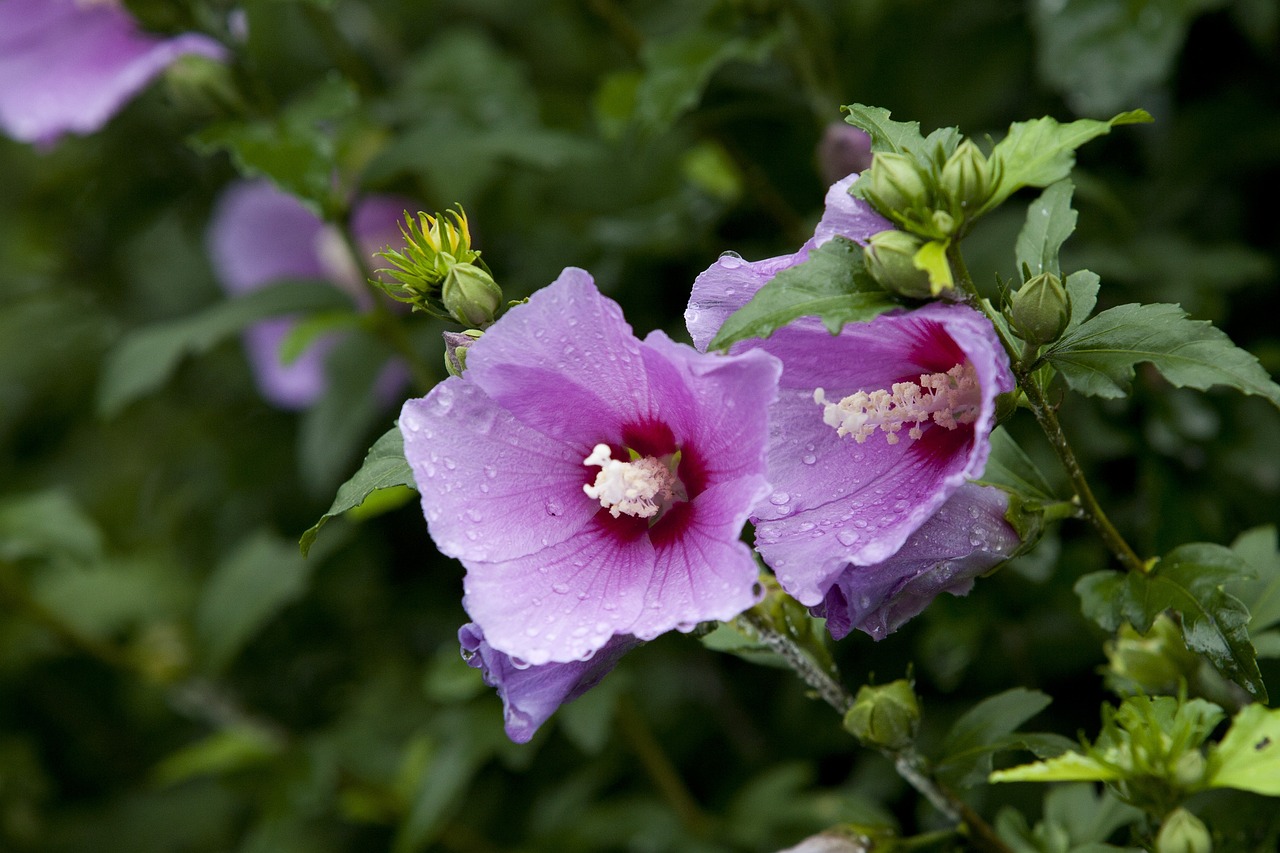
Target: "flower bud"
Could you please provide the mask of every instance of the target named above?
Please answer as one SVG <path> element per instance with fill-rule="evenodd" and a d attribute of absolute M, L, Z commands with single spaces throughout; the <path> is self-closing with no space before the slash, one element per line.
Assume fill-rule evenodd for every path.
<path fill-rule="evenodd" d="M 865 131 L 844 122 L 832 122 L 825 130 L 817 149 L 817 157 L 819 169 L 826 184 L 830 185 L 850 174 L 864 171 L 872 162 L 871 139 Z"/>
<path fill-rule="evenodd" d="M 469 329 L 460 333 L 446 331 L 442 333 L 445 344 L 444 360 L 447 373 L 452 376 L 461 376 L 466 367 L 466 359 L 467 349 L 484 333 L 476 329 Z"/>
<path fill-rule="evenodd" d="M 1026 342 L 1038 346 L 1055 341 L 1065 330 L 1070 318 L 1070 299 L 1059 277 L 1051 273 L 1043 273 L 1028 280 L 1011 298 L 1007 316 L 1014 328 Z"/>
<path fill-rule="evenodd" d="M 1165 817 L 1155 843 L 1155 853 L 1212 853 L 1212 841 L 1209 831 L 1203 822 L 1192 813 L 1183 808 L 1178 808 Z"/>
<path fill-rule="evenodd" d="M 921 714 L 918 701 L 908 680 L 900 679 L 887 684 L 878 686 L 865 685 L 859 690 L 853 705 L 844 718 L 844 728 L 866 745 L 895 751 L 903 749 L 913 742 L 918 728 Z"/>
<path fill-rule="evenodd" d="M 445 308 L 456 321 L 469 326 L 487 326 L 493 322 L 501 306 L 503 297 L 502 291 L 488 272 L 470 263 L 461 263 L 450 266 L 441 286 L 441 300 Z"/>
<path fill-rule="evenodd" d="M 952 213 L 960 218 L 978 209 L 990 196 L 994 188 L 991 168 L 985 156 L 972 140 L 966 139 L 958 146 L 945 163 L 941 172 L 940 185 L 945 197 L 949 200 Z"/>
<path fill-rule="evenodd" d="M 927 189 L 924 178 L 913 158 L 901 154 L 880 152 L 875 154 L 870 171 L 867 196 L 882 213 L 903 212 L 925 204 L 927 200 Z"/>
<path fill-rule="evenodd" d="M 907 232 L 898 230 L 885 230 L 870 237 L 864 256 L 866 267 L 871 276 L 888 291 L 912 298 L 925 299 L 932 295 L 929 273 L 914 266 L 913 259 L 925 241 Z"/>
<path fill-rule="evenodd" d="M 1105 650 L 1109 663 L 1105 673 L 1109 687 L 1121 693 L 1143 692 L 1149 695 L 1176 694 L 1181 684 L 1189 684 L 1194 680 L 1200 665 L 1199 657 L 1188 650 L 1182 637 L 1180 628 L 1168 617 L 1162 614 L 1154 620 L 1150 630 L 1144 636 L 1127 623 L 1121 627 L 1114 641 L 1108 643 Z"/>

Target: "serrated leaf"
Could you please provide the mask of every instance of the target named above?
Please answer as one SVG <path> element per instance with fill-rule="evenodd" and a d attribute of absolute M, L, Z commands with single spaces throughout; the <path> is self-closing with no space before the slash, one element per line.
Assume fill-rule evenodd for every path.
<path fill-rule="evenodd" d="M 1049 347 L 1043 357 L 1059 370 L 1073 390 L 1093 396 L 1115 398 L 1129 394 L 1137 363 L 1150 362 L 1172 385 L 1203 390 L 1222 384 L 1247 394 L 1261 396 L 1280 409 L 1280 388 L 1268 375 L 1253 355 L 1235 346 L 1227 335 L 1207 321 L 1190 320 L 1179 306 L 1168 304 L 1125 304 L 1105 311 L 1085 322 Z"/>
<path fill-rule="evenodd" d="M 983 700 L 970 709 L 955 722 L 944 738 L 935 761 L 936 770 L 944 778 L 964 788 L 979 783 L 991 773 L 993 752 L 1018 747 L 1021 738 L 1009 736 L 1022 724 L 1048 706 L 1052 700 L 1044 693 L 1023 688 L 1014 688 Z"/>
<path fill-rule="evenodd" d="M 891 120 L 890 110 L 859 104 L 844 105 L 842 109 L 846 114 L 846 122 L 867 132 L 871 138 L 873 152 L 883 151 L 897 153 L 919 153 L 925 151 L 925 138 L 921 135 L 919 122 L 900 122 Z"/>
<path fill-rule="evenodd" d="M 996 207 L 1016 191 L 1024 187 L 1045 187 L 1069 176 L 1075 161 L 1074 151 L 1083 144 L 1110 131 L 1113 126 L 1153 121 L 1145 110 L 1135 110 L 1117 115 L 1108 121 L 1081 119 L 1064 125 L 1049 117 L 1011 124 L 1007 137 L 997 143 L 988 160 L 1001 177 L 991 197 L 974 216 L 980 215 Z"/>
<path fill-rule="evenodd" d="M 1069 274 L 1063 282 L 1070 300 L 1071 315 L 1064 334 L 1069 334 L 1086 321 L 1096 305 L 1100 284 L 1100 276 L 1088 270 L 1080 270 Z"/>
<path fill-rule="evenodd" d="M 209 669 L 217 673 L 228 664 L 250 639 L 286 606 L 299 598 L 305 593 L 314 564 L 308 562 L 286 541 L 271 533 L 261 532 L 249 537 L 217 566 L 206 582 L 196 609 L 195 626 Z"/>
<path fill-rule="evenodd" d="M 404 456 L 403 437 L 398 426 L 394 426 L 377 440 L 369 450 L 359 470 L 338 489 L 336 497 L 328 510 L 316 523 L 302 535 L 299 544 L 301 554 L 305 557 L 309 552 L 320 530 L 329 519 L 362 505 L 371 495 L 381 490 L 415 486 L 411 470 Z"/>
<path fill-rule="evenodd" d="M 1184 642 L 1193 651 L 1204 654 L 1222 674 L 1265 701 L 1266 693 L 1248 631 L 1249 612 L 1244 604 L 1224 590 L 1224 584 L 1246 575 L 1250 569 L 1238 555 L 1224 547 L 1200 542 L 1181 546 L 1164 557 L 1149 573 L 1131 572 L 1123 574 L 1107 571 L 1084 575 L 1074 587 L 1081 599 L 1083 614 L 1111 632 L 1126 622 L 1145 635 L 1156 616 L 1170 609 L 1179 615 Z"/>
<path fill-rule="evenodd" d="M 1075 229 L 1078 215 L 1071 205 L 1074 184 L 1069 180 L 1064 179 L 1048 186 L 1038 199 L 1029 205 L 1024 225 L 1017 238 L 1015 251 L 1020 275 L 1024 267 L 1029 268 L 1031 276 L 1049 272 L 1060 277 L 1059 253 L 1062 245 Z"/>
<path fill-rule="evenodd" d="M 1280 709 L 1269 709 L 1257 703 L 1247 705 L 1237 714 L 1223 739 L 1211 752 L 1209 762 L 1212 769 L 1207 780 L 1208 787 L 1225 787 L 1248 791 L 1273 797 L 1280 796 Z"/>
<path fill-rule="evenodd" d="M 37 493 L 7 497 L 0 504 L 0 559 L 11 562 L 26 559 L 67 561 L 84 568 L 98 563 L 103 558 L 103 537 L 96 523 L 62 490 L 54 489 Z"/>
<path fill-rule="evenodd" d="M 1255 577 L 1237 580 L 1230 585 L 1232 592 L 1247 606 L 1250 613 L 1249 629 L 1252 636 L 1280 622 L 1280 546 L 1275 525 L 1254 528 L 1239 535 L 1232 545 L 1232 550 L 1248 565 Z"/>
<path fill-rule="evenodd" d="M 804 262 L 781 272 L 757 292 L 747 304 L 729 316 L 709 346 L 710 349 L 726 349 L 738 341 L 768 338 L 773 332 L 799 317 L 814 316 L 821 318 L 829 331 L 835 334 L 847 323 L 869 320 L 896 306 L 865 269 L 861 247 L 838 236 L 811 252 Z"/>
<path fill-rule="evenodd" d="M 164 384 L 184 357 L 202 353 L 260 320 L 280 315 L 333 309 L 349 305 L 349 298 L 326 282 L 310 281 L 283 281 L 234 299 L 218 303 L 192 316 L 140 328 L 127 334 L 107 355 L 98 389 L 97 407 L 100 414 L 111 418 L 131 402 L 157 389 Z"/>

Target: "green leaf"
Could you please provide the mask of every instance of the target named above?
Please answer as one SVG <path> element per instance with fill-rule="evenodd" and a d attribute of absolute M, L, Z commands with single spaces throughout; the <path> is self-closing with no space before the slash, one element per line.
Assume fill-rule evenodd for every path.
<path fill-rule="evenodd" d="M 360 326 L 363 317 L 358 313 L 345 308 L 338 310 L 318 312 L 295 323 L 280 343 L 278 357 L 282 364 L 290 364 L 297 360 L 318 338 L 330 332 L 351 330 Z"/>
<path fill-rule="evenodd" d="M 404 456 L 403 437 L 398 426 L 394 426 L 377 440 L 369 450 L 359 470 L 339 488 L 336 497 L 328 510 L 300 539 L 299 546 L 303 557 L 308 554 L 321 528 L 331 518 L 361 506 L 377 491 L 401 487 L 414 487 L 413 474 Z"/>
<path fill-rule="evenodd" d="M 241 725 L 216 732 L 167 756 L 152 771 L 153 781 L 162 786 L 171 785 L 201 776 L 225 774 L 258 765 L 282 753 L 283 747 L 280 741 L 260 729 Z"/>
<path fill-rule="evenodd" d="M 27 559 L 66 561 L 81 567 L 91 566 L 101 561 L 103 554 L 103 537 L 96 523 L 84 513 L 76 503 L 60 489 L 4 498 L 0 503 L 0 560 L 12 562 Z"/>
<path fill-rule="evenodd" d="M 1086 321 L 1096 305 L 1100 284 L 1100 276 L 1088 270 L 1079 270 L 1068 275 L 1064 282 L 1071 304 L 1071 316 L 1064 334 L 1069 334 Z"/>
<path fill-rule="evenodd" d="M 1119 768 L 1108 766 L 1090 757 L 1077 752 L 1066 752 L 1059 756 L 1043 761 L 996 771 L 990 774 L 988 781 L 992 783 L 1007 782 L 1064 782 L 1087 781 L 1112 781 L 1122 778 L 1123 774 Z"/>
<path fill-rule="evenodd" d="M 1269 709 L 1255 703 L 1247 705 L 1237 714 L 1223 739 L 1211 752 L 1209 760 L 1211 769 L 1207 781 L 1208 786 L 1234 788 L 1274 797 L 1280 796 L 1280 709 Z"/>
<path fill-rule="evenodd" d="M 1046 694 L 1023 688 L 1014 688 L 983 700 L 970 709 L 955 722 L 944 738 L 935 761 L 936 770 L 946 780 L 963 787 L 968 787 L 981 782 L 991 773 L 993 752 L 1017 747 L 1020 739 L 1008 737 L 1020 726 L 1048 706 L 1052 700 Z"/>
<path fill-rule="evenodd" d="M 337 144 L 334 137 L 336 121 L 351 114 L 359 104 L 357 93 L 350 82 L 335 74 L 324 80 L 306 96 L 290 105 L 277 119 L 225 121 L 211 126 L 192 137 L 191 145 L 205 156 L 225 149 L 241 174 L 251 177 L 263 176 L 324 218 L 333 199 L 334 187 L 333 179 L 337 166 Z"/>
<path fill-rule="evenodd" d="M 1280 408 L 1280 388 L 1268 375 L 1253 355 L 1235 346 L 1227 335 L 1207 321 L 1190 320 L 1178 305 L 1167 304 L 1125 304 L 1100 313 L 1050 346 L 1043 357 L 1059 370 L 1073 390 L 1089 395 L 1112 398 L 1128 394 L 1137 363 L 1150 362 L 1172 385 L 1204 390 L 1216 385 L 1226 385 L 1246 394 L 1261 396 Z"/>
<path fill-rule="evenodd" d="M 1231 590 L 1247 607 L 1250 613 L 1249 631 L 1254 635 L 1280 623 L 1280 546 L 1275 525 L 1256 527 L 1239 535 L 1232 545 L 1232 549 L 1252 570 L 1256 577 L 1248 579 L 1239 579 L 1230 585 Z"/>
<path fill-rule="evenodd" d="M 1224 590 L 1224 585 L 1248 573 L 1248 565 L 1232 550 L 1214 544 L 1192 543 L 1172 550 L 1149 573 L 1104 571 L 1083 576 L 1075 586 L 1084 614 L 1110 632 L 1127 622 L 1144 635 L 1149 631 L 1156 616 L 1169 609 L 1179 614 L 1183 637 L 1188 649 L 1205 655 L 1219 671 L 1261 699 L 1267 696 L 1248 633 L 1249 612 L 1242 602 Z"/>
<path fill-rule="evenodd" d="M 247 538 L 216 568 L 206 582 L 196 609 L 195 626 L 209 669 L 215 673 L 225 668 L 251 638 L 289 604 L 301 597 L 306 591 L 314 564 L 308 562 L 287 542 L 274 534 L 260 532 Z"/>
<path fill-rule="evenodd" d="M 896 306 L 865 269 L 861 247 L 838 236 L 811 252 L 804 262 L 781 272 L 757 292 L 747 304 L 729 316 L 711 343 L 709 349 L 725 349 L 739 341 L 765 338 L 795 319 L 806 316 L 820 317 L 829 331 L 836 335 L 846 323 L 869 320 Z"/>
<path fill-rule="evenodd" d="M 1070 206 L 1075 184 L 1065 179 L 1050 185 L 1028 208 L 1025 223 L 1017 238 L 1015 251 L 1020 275 L 1024 267 L 1029 268 L 1030 276 L 1048 272 L 1060 276 L 1059 253 L 1062 245 L 1075 230 L 1078 213 Z"/>
<path fill-rule="evenodd" d="M 216 304 L 192 316 L 141 328 L 129 333 L 108 353 L 98 389 L 97 406 L 100 414 L 111 418 L 129 403 L 157 389 L 164 384 L 184 357 L 202 353 L 254 323 L 266 318 L 286 314 L 316 311 L 349 306 L 349 299 L 325 281 L 283 281 L 240 297 Z"/>
<path fill-rule="evenodd" d="M 932 240 L 922 245 L 913 258 L 913 266 L 917 269 L 927 272 L 929 276 L 931 291 L 934 297 L 954 287 L 954 280 L 946 253 L 950 240 Z"/>
<path fill-rule="evenodd" d="M 1141 3 L 1124 3 L 1113 0 L 1066 0 L 1047 2 L 1032 3 L 1032 22 L 1039 46 L 1036 52 L 1038 74 L 1045 83 L 1066 97 L 1077 114 L 1105 114 L 1148 94 L 1168 80 L 1192 20 L 1206 9 L 1227 5 L 1224 0 L 1145 0 Z"/>
<path fill-rule="evenodd" d="M 975 481 L 981 484 L 994 486 L 1019 495 L 1024 502 L 1045 504 L 1058 502 L 1063 499 L 1017 443 L 1003 427 L 997 427 L 991 434 L 991 449 L 987 464 L 980 478 Z"/>
<path fill-rule="evenodd" d="M 992 168 L 1000 173 L 1000 179 L 992 196 L 974 216 L 980 215 L 996 207 L 1017 190 L 1024 187 L 1044 187 L 1068 177 L 1074 165 L 1076 148 L 1097 137 L 1109 133 L 1112 127 L 1126 124 L 1150 122 L 1152 117 L 1144 110 L 1135 110 L 1117 115 L 1108 121 L 1081 119 L 1064 125 L 1049 117 L 1012 124 L 1007 136 L 995 146 L 989 158 Z"/>
<path fill-rule="evenodd" d="M 921 134 L 919 121 L 906 122 L 892 121 L 890 110 L 859 104 L 844 105 L 842 109 L 846 114 L 846 122 L 867 132 L 871 136 L 873 152 L 885 151 L 895 153 L 909 153 L 918 155 L 926 150 L 925 139 Z"/>

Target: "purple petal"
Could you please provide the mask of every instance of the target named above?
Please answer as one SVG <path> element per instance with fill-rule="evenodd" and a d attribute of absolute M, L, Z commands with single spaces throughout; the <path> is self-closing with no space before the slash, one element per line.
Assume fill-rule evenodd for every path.
<path fill-rule="evenodd" d="M 865 202 L 849 194 L 849 189 L 858 176 L 850 175 L 831 186 L 827 192 L 825 212 L 816 229 L 814 238 L 807 242 L 795 253 L 752 262 L 746 261 L 733 253 L 725 253 L 695 280 L 685 315 L 686 326 L 697 349 L 704 351 L 729 316 L 747 303 L 756 292 L 780 272 L 805 261 L 810 250 L 839 235 L 863 244 L 874 234 L 893 226 Z"/>
<path fill-rule="evenodd" d="M 509 656 L 495 650 L 487 642 L 479 626 L 470 622 L 461 628 L 458 635 L 463 656 L 472 667 L 481 669 L 486 684 L 495 688 L 504 705 L 505 729 L 511 740 L 518 743 L 527 743 L 540 727 L 560 706 L 577 698 L 600 682 L 615 666 L 624 654 L 641 644 L 634 637 L 616 636 L 589 660 L 518 668 Z"/>
<path fill-rule="evenodd" d="M 436 386 L 426 398 L 407 400 L 398 421 L 405 441 L 405 456 L 414 472 L 430 534 L 443 554 L 467 561 L 505 561 L 534 554 L 574 536 L 590 523 L 601 507 L 582 491 L 590 476 L 582 462 L 591 450 L 588 444 L 569 444 L 529 428 L 492 400 L 476 384 L 453 377 Z"/>
<path fill-rule="evenodd" d="M 208 236 L 208 248 L 215 272 L 227 293 L 237 295 L 259 289 L 272 282 L 288 278 L 324 278 L 326 271 L 315 248 L 324 224 L 295 199 L 264 181 L 234 183 L 221 195 L 212 213 Z"/>
<path fill-rule="evenodd" d="M 883 315 L 870 322 L 849 325 L 834 339 L 815 323 L 797 323 L 781 330 L 760 346 L 783 359 L 784 368 L 779 399 L 772 409 L 769 477 L 775 492 L 757 507 L 757 546 L 785 589 L 807 606 L 817 605 L 844 564 L 871 565 L 888 559 L 965 481 L 979 476 L 985 466 L 995 415 L 995 396 L 1014 387 L 1006 360 L 988 320 L 965 306 L 935 303 L 911 312 Z M 812 401 L 815 388 L 823 387 L 829 400 L 836 400 L 860 390 L 888 389 L 896 382 L 917 380 L 921 374 L 941 373 L 967 360 L 974 368 L 980 389 L 980 407 L 975 422 L 949 430 L 926 423 L 922 439 L 891 444 L 878 432 L 859 445 L 823 422 L 823 408 Z"/>
<path fill-rule="evenodd" d="M 1008 497 L 1002 490 L 966 483 L 912 535 L 896 554 L 876 566 L 846 566 L 815 612 L 826 616 L 828 629 L 839 640 L 855 627 L 880 640 L 923 610 L 941 592 L 965 596 L 977 578 L 1008 558 L 1021 542 L 1014 530 L 1004 519 Z"/>
<path fill-rule="evenodd" d="M 128 101 L 177 58 L 189 53 L 222 60 L 226 50 L 214 40 L 193 33 L 165 39 L 140 33 L 126 11 L 112 3 L 85 4 L 71 0 L 0 0 L 0 125 L 12 138 L 47 145 L 67 132 L 90 133 L 99 129 Z"/>

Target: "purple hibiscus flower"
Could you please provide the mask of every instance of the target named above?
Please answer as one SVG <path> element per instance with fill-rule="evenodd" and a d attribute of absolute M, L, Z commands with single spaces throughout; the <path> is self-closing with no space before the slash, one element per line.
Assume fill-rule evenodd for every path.
<path fill-rule="evenodd" d="M 599 294 L 587 272 L 569 267 L 557 280 L 505 315 L 468 349 L 467 371 L 404 405 L 399 423 L 430 531 L 440 551 L 465 564 L 464 606 L 492 648 L 513 658 L 516 666 L 586 661 L 619 636 L 647 640 L 672 629 L 689 630 L 701 621 L 730 619 L 758 601 L 757 568 L 740 534 L 752 506 L 768 493 L 764 457 L 768 407 L 775 394 L 780 364 L 763 351 L 727 357 L 703 355 L 655 331 L 642 341 L 635 338 L 616 304 Z"/>
<path fill-rule="evenodd" d="M 511 740 L 518 743 L 527 743 L 544 722 L 562 705 L 577 698 L 600 682 L 614 667 L 624 654 L 639 645 L 639 641 L 624 635 L 613 636 L 590 660 L 517 667 L 509 656 L 493 649 L 485 640 L 479 626 L 469 622 L 461 628 L 458 635 L 463 655 L 469 665 L 482 671 L 485 683 L 495 688 L 504 706 L 504 727 Z"/>
<path fill-rule="evenodd" d="M 232 185 L 220 198 L 213 213 L 208 234 L 208 249 L 217 277 L 230 295 L 240 295 L 286 278 L 323 278 L 346 290 L 360 307 L 369 307 L 371 298 L 341 237 L 295 199 L 265 182 L 245 182 Z M 340 335 L 323 335 L 289 364 L 281 362 L 278 349 L 297 321 L 291 318 L 273 318 L 251 326 L 245 333 L 246 347 L 262 396 L 283 409 L 303 409 L 314 403 L 326 390 L 325 361 Z M 399 239 L 404 210 L 413 203 L 395 196 L 370 196 L 356 205 L 351 226 L 368 255 Z M 379 377 L 375 393 L 385 399 L 392 397 L 407 378 L 403 365 L 392 361 Z"/>
<path fill-rule="evenodd" d="M 985 469 L 997 395 L 1014 387 L 1006 357 L 987 319 L 963 305 L 934 303 L 912 311 L 895 311 L 868 322 L 848 325 L 834 338 L 817 319 L 802 318 L 765 340 L 741 343 L 735 350 L 765 349 L 784 361 L 779 396 L 770 413 L 769 476 L 774 491 L 753 510 L 757 547 L 787 593 L 827 616 L 832 632 L 841 637 L 853 626 L 880 638 L 922 609 L 938 592 L 966 593 L 975 577 L 1004 560 L 1019 544 L 1016 534 L 1003 518 L 1008 499 L 998 490 L 965 486 Z M 686 318 L 695 342 L 704 349 L 723 320 L 779 272 L 804 260 L 810 249 L 837 235 L 862 242 L 889 224 L 846 191 L 854 176 L 837 183 L 827 197 L 828 209 L 813 239 L 796 254 L 751 263 L 725 256 L 696 279 Z"/>
<path fill-rule="evenodd" d="M 49 146 L 67 132 L 90 133 L 99 129 L 129 100 L 175 60 L 192 53 L 220 60 L 227 52 L 218 42 L 199 34 L 186 34 L 167 39 L 140 32 L 131 16 L 114 0 L 0 0 L 0 129 L 17 140 Z"/>

